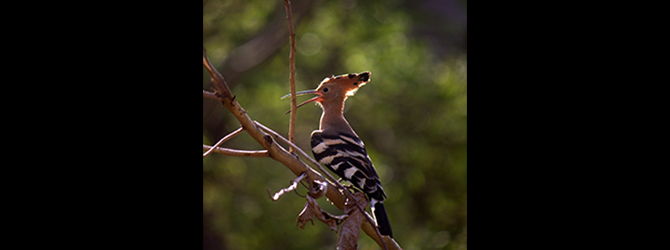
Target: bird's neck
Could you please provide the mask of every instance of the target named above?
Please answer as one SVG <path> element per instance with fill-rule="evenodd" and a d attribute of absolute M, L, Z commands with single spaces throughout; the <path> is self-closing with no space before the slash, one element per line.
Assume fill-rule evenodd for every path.
<path fill-rule="evenodd" d="M 338 101 L 330 103 L 326 103 L 322 104 L 323 111 L 320 122 L 320 128 L 324 133 L 328 133 L 351 134 L 355 135 L 355 133 L 343 115 L 344 100 Z"/>

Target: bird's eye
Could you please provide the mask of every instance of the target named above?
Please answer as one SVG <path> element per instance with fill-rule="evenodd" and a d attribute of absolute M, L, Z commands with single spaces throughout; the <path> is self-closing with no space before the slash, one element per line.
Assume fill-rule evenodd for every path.
<path fill-rule="evenodd" d="M 355 85 L 356 85 L 359 83 L 357 82 L 352 83 Z"/>
<path fill-rule="evenodd" d="M 329 91 L 329 89 L 328 88 L 324 88 L 323 91 L 325 93 Z"/>

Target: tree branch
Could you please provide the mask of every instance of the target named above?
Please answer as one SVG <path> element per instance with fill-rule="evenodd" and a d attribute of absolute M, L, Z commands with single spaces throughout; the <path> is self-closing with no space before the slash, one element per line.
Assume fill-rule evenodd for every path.
<path fill-rule="evenodd" d="M 284 194 L 294 190 L 297 188 L 297 184 L 304 178 L 308 175 L 304 173 L 299 176 L 299 177 L 292 181 L 291 180 L 292 183 L 288 188 L 282 189 L 273 195 L 271 194 L 269 190 L 267 190 L 268 194 L 273 201 L 276 201 Z"/>
<path fill-rule="evenodd" d="M 292 17 L 291 4 L 289 0 L 284 0 L 286 10 L 289 29 L 291 50 L 290 49 L 289 60 L 290 74 L 289 78 L 291 95 L 291 108 L 289 130 L 289 140 L 292 144 L 295 140 L 295 128 L 297 103 L 296 100 L 295 75 L 295 53 L 296 49 L 295 44 L 295 34 L 293 25 L 292 21 Z M 294 148 L 295 147 L 290 147 L 288 152 L 292 153 Z"/>
<path fill-rule="evenodd" d="M 210 92 L 203 90 L 203 97 L 210 98 L 208 99 L 220 100 L 215 94 L 215 93 Z"/>
<path fill-rule="evenodd" d="M 229 139 L 243 131 L 243 128 L 241 127 L 236 130 L 225 136 L 216 143 L 207 151 L 203 154 L 203 158 L 210 154 L 211 151 L 216 148 L 221 144 Z"/>
<path fill-rule="evenodd" d="M 240 150 L 232 149 L 217 147 L 213 147 L 206 145 L 203 144 L 203 150 L 210 150 L 213 152 L 231 156 L 250 157 L 269 157 L 269 154 L 267 150 Z"/>

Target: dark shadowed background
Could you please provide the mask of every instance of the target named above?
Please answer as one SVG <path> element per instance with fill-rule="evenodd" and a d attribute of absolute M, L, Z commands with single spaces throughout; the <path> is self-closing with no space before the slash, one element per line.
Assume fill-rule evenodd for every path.
<path fill-rule="evenodd" d="M 345 116 L 363 141 L 380 176 L 389 200 L 385 202 L 396 241 L 405 249 L 467 249 L 467 1 L 445 0 L 406 1 L 380 0 L 367 1 L 345 0 L 299 1 L 293 0 L 293 18 L 296 34 L 296 87 L 298 91 L 315 88 L 326 76 L 367 71 L 372 72 L 371 81 L 346 101 Z M 203 249 L 335 249 L 337 234 L 318 221 L 302 230 L 296 226 L 296 218 L 306 200 L 290 193 L 274 203 L 268 198 L 266 188 L 273 192 L 286 187 L 295 176 L 281 164 L 268 158 L 245 158 L 213 154 L 203 159 Z M 211 61 L 224 76 L 237 100 L 248 112 L 250 117 L 284 135 L 288 133 L 289 116 L 284 114 L 290 107 L 290 101 L 278 99 L 289 92 L 289 52 L 288 29 L 283 1 L 255 0 L 203 0 L 203 43 Z M 210 145 L 241 125 L 218 101 L 203 98 L 203 143 Z M 299 147 L 310 153 L 309 134 L 318 127 L 321 109 L 311 104 L 300 108 L 297 113 L 296 140 Z M 262 149 L 253 139 L 243 133 L 222 145 L 234 149 Z M 362 233 L 358 249 L 379 249 L 375 242 Z M 212 90 L 209 75 L 203 66 L 203 89 Z M 342 213 L 322 198 L 321 206 L 333 214 Z M 299 97 L 299 103 L 309 97 Z"/>

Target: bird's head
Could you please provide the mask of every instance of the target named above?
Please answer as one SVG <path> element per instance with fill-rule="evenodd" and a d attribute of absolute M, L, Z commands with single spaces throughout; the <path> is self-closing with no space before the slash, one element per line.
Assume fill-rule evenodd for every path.
<path fill-rule="evenodd" d="M 296 96 L 308 94 L 316 94 L 317 96 L 302 103 L 296 107 L 300 107 L 308 103 L 316 102 L 323 106 L 332 103 L 340 102 L 341 105 L 348 96 L 353 96 L 359 88 L 369 82 L 371 73 L 366 71 L 358 74 L 354 73 L 327 77 L 323 80 L 317 88 L 313 90 L 301 91 L 296 93 Z M 292 96 L 289 94 L 282 97 L 282 99 Z"/>

